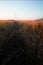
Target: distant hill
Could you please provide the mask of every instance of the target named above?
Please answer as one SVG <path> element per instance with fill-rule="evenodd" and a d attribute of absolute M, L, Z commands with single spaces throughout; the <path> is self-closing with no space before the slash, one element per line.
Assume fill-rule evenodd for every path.
<path fill-rule="evenodd" d="M 42 21 L 43 21 L 43 18 L 39 18 L 41 19 L 36 19 L 36 21 L 39 21 L 37 22 Z"/>

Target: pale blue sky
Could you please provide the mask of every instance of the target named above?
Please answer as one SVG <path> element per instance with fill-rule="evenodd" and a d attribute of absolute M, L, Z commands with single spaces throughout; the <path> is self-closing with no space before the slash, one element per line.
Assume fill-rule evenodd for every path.
<path fill-rule="evenodd" d="M 6 0 L 2 1 L 4 0 L 0 1 L 0 19 L 32 19 L 43 18 L 43 0 L 11 0 L 13 1 L 9 0 L 4 1 Z"/>

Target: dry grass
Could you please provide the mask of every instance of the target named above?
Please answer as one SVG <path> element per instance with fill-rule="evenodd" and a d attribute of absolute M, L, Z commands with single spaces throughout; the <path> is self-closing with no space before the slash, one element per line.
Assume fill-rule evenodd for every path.
<path fill-rule="evenodd" d="M 25 21 L 21 22 L 22 21 L 14 21 L 14 19 L 11 23 L 10 21 L 8 22 L 4 22 L 6 23 L 2 22 L 4 21 L 0 22 L 0 65 L 43 65 L 43 23 L 42 19 L 41 21 L 36 21 L 38 20 L 34 21 L 29 21 L 31 22 L 27 21 L 23 22 Z M 2 25 L 3 24 L 5 25 Z"/>

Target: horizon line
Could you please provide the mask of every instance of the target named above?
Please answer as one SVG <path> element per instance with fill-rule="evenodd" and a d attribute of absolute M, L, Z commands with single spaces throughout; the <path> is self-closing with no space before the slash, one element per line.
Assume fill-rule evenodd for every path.
<path fill-rule="evenodd" d="M 42 18 L 38 18 L 30 19 L 13 19 L 15 18 L 9 19 L 11 18 L 5 19 L 0 19 L 1 20 L 34 20 L 43 19 L 43 16 Z"/>

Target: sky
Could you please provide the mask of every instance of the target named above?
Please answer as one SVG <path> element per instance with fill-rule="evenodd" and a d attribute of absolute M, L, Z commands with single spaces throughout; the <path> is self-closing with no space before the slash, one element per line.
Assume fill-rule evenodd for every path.
<path fill-rule="evenodd" d="M 18 19 L 23 20 L 25 19 L 26 20 L 32 19 L 43 18 L 43 0 L 0 0 L 0 19 L 9 19 L 20 20 Z"/>

